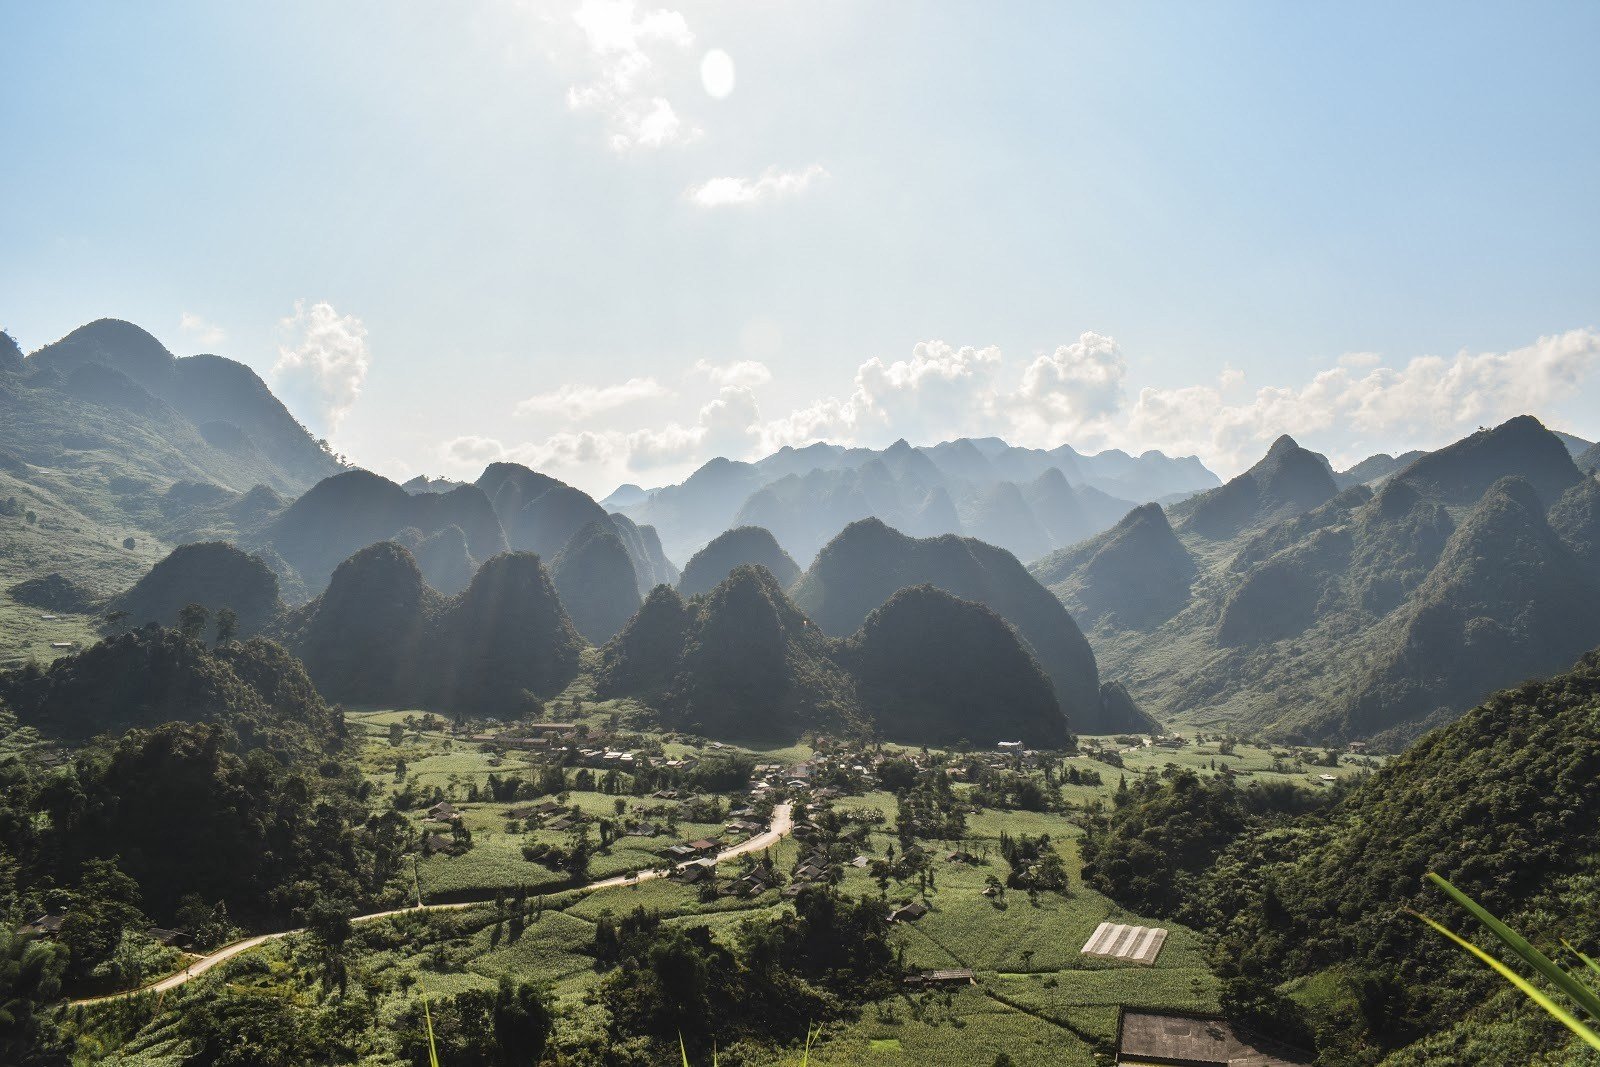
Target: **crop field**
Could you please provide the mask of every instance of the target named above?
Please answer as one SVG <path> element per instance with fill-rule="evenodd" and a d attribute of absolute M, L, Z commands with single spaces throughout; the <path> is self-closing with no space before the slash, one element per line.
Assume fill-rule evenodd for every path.
<path fill-rule="evenodd" d="M 1176 749 L 1087 738 L 1093 746 L 1118 750 L 1124 768 L 1082 756 L 1068 757 L 1055 771 L 1097 772 L 1100 784 L 1062 785 L 1066 811 L 1036 812 L 981 808 L 968 812 L 960 840 L 923 843 L 935 855 L 931 885 L 876 881 L 868 868 L 845 867 L 841 891 L 900 904 L 922 899 L 930 909 L 922 919 L 898 925 L 890 939 L 909 967 L 973 969 L 977 984 L 955 989 L 908 991 L 865 1006 L 854 1019 L 828 1025 L 811 1054 L 812 1064 L 990 1063 L 1002 1051 L 1016 1064 L 1093 1064 L 1111 1048 L 1119 1007 L 1215 1012 L 1220 985 L 1206 966 L 1199 936 L 1183 927 L 1130 913 L 1081 882 L 1081 812 L 1110 802 L 1121 780 L 1180 766 L 1208 776 L 1226 766 L 1244 781 L 1288 781 L 1323 789 L 1322 773 L 1345 778 L 1365 769 L 1354 760 L 1324 767 L 1315 752 L 1233 742 L 1225 754 L 1216 740 L 1194 743 Z M 665 880 L 586 893 L 561 893 L 569 877 L 522 857 L 524 844 L 567 845 L 570 835 L 507 819 L 512 802 L 465 801 L 469 786 L 484 790 L 490 774 L 537 776 L 531 760 L 507 751 L 496 766 L 477 745 L 422 726 L 419 716 L 403 711 L 361 711 L 348 715 L 369 736 L 363 763 L 383 802 L 407 785 L 452 796 L 473 841 L 470 850 L 419 859 L 418 870 L 424 895 L 472 899 L 519 887 L 549 895 L 515 940 L 495 924 L 493 908 L 470 909 L 472 929 L 439 949 L 414 936 L 388 962 L 433 993 L 513 974 L 546 984 L 567 1034 L 595 1036 L 604 1032 L 604 1012 L 593 997 L 602 976 L 585 951 L 597 920 L 642 908 L 659 913 L 668 925 L 698 925 L 731 942 L 745 918 L 783 913 L 789 906 L 774 890 L 749 900 L 725 896 L 703 903 L 696 888 Z M 1067 891 L 1030 894 L 1016 888 L 985 897 L 984 889 L 1009 873 L 1000 848 L 1000 835 L 1049 837 L 1068 874 Z M 673 842 L 721 835 L 721 823 L 693 823 L 683 817 L 671 835 L 622 838 L 590 860 L 591 879 L 657 866 L 661 849 Z M 1170 933 L 1153 967 L 1084 956 L 1080 948 L 1102 921 L 1164 926 Z M 876 859 L 898 850 L 895 795 L 879 790 L 836 799 L 835 811 L 881 814 L 861 851 Z M 617 796 L 573 789 L 561 801 L 595 818 L 615 818 Z M 670 758 L 702 757 L 717 750 L 697 739 L 645 733 Z M 795 762 L 812 755 L 809 746 L 743 747 L 763 762 Z M 581 715 L 603 729 L 628 711 L 595 705 L 580 695 Z M 791 836 L 769 850 L 779 870 L 788 873 L 804 848 Z M 653 821 L 685 803 L 624 796 L 626 809 L 654 808 Z M 791 1062 L 794 1057 L 755 1052 L 745 1057 L 746 1064 Z M 440 830 L 415 810 L 405 813 L 419 829 Z M 400 745 L 389 743 L 392 723 L 404 724 Z M 405 759 L 405 778 L 394 777 L 396 758 Z M 971 861 L 945 858 L 956 849 L 971 854 Z"/>

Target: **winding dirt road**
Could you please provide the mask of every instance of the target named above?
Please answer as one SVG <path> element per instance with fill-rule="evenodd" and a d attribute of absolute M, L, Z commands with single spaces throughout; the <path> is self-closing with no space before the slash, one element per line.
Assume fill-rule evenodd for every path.
<path fill-rule="evenodd" d="M 225 946 L 195 961 L 184 970 L 138 989 L 71 1001 L 74 1006 L 108 1001 L 148 993 L 163 993 L 176 988 L 222 963 L 268 942 L 302 932 L 301 928 L 258 935 Z M 792 830 L 792 803 L 785 802 L 774 806 L 772 819 L 768 830 L 719 852 L 713 862 L 719 863 L 771 847 Z M 351 920 L 353 924 L 362 924 L 419 912 L 458 910 L 479 906 L 492 900 L 493 896 L 480 900 L 435 904 L 424 904 L 355 916 Z M 639 872 L 633 876 L 619 875 L 586 884 L 577 890 L 584 893 L 629 886 L 665 876 L 672 871 L 655 869 Z M 699 861 L 688 861 L 670 869 L 677 870 Z"/>

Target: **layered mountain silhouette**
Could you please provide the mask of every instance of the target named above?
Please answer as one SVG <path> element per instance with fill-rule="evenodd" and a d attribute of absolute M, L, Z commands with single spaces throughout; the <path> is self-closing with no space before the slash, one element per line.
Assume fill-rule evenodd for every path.
<path fill-rule="evenodd" d="M 608 642 L 638 610 L 641 600 L 634 571 L 624 544 L 607 516 L 579 529 L 551 562 L 551 577 L 570 618 L 580 634 L 596 645 Z"/>
<path fill-rule="evenodd" d="M 844 639 L 829 637 L 791 602 L 774 576 L 763 567 L 743 564 L 707 592 L 687 599 L 665 586 L 654 589 L 632 621 L 602 650 L 596 685 L 599 696 L 633 696 L 657 707 L 672 725 L 704 734 L 738 738 L 792 738 L 813 730 L 871 730 L 890 740 L 920 744 L 991 744 L 1008 738 L 1039 747 L 1065 747 L 1071 737 L 1050 681 L 1012 627 L 989 609 L 928 586 L 901 590 L 869 615 L 859 631 Z"/>
<path fill-rule="evenodd" d="M 628 556 L 637 591 L 641 596 L 656 584 L 673 583 L 677 576 L 676 569 L 663 552 L 656 531 L 625 516 L 614 517 L 583 491 L 516 463 L 502 462 L 489 465 L 476 483 L 489 497 L 502 524 L 511 547 L 552 559 L 583 529 L 594 524 L 613 526 Z"/>
<path fill-rule="evenodd" d="M 0 349 L 0 499 L 36 513 L 38 522 L 7 537 L 0 571 L 10 582 L 60 570 L 101 596 L 138 578 L 169 546 L 188 541 L 238 538 L 244 526 L 228 510 L 259 486 L 261 493 L 292 498 L 342 465 L 297 422 L 248 368 L 213 355 L 177 359 L 149 334 L 127 323 L 102 319 L 18 361 L 16 344 L 7 337 Z"/>
<path fill-rule="evenodd" d="M 740 565 L 762 566 L 775 577 L 781 587 L 787 588 L 800 576 L 801 570 L 767 529 L 754 526 L 741 526 L 725 532 L 712 540 L 686 563 L 677 587 L 682 596 L 689 597 L 708 592 Z"/>
<path fill-rule="evenodd" d="M 279 488 L 297 488 L 336 471 L 337 463 L 294 418 L 257 375 L 243 364 L 212 354 L 177 359 L 149 333 L 130 323 L 104 318 L 80 328 L 28 356 L 28 364 L 36 370 L 54 373 L 67 381 L 82 366 L 110 369 L 135 383 L 141 393 L 159 400 L 191 423 L 212 447 L 238 454 L 256 453 L 277 469 L 278 477 L 267 481 Z M 234 488 L 249 489 L 249 483 Z"/>
<path fill-rule="evenodd" d="M 411 552 L 425 579 L 432 588 L 447 595 L 453 595 L 465 589 L 479 565 L 468 544 L 466 535 L 459 525 L 451 524 L 426 535 L 414 527 L 408 527 L 391 538 Z"/>
<path fill-rule="evenodd" d="M 1052 681 L 1061 708 L 1073 730 L 1092 734 L 1131 728 L 1129 724 L 1108 720 L 1101 703 L 1099 674 L 1093 651 L 1067 610 L 1010 553 L 977 540 L 950 535 L 921 539 L 908 537 L 874 518 L 851 524 L 828 544 L 791 590 L 795 603 L 827 633 L 842 637 L 857 631 L 871 612 L 901 589 L 926 584 L 986 606 L 1014 628 Z"/>
<path fill-rule="evenodd" d="M 312 602 L 288 615 L 279 631 L 327 700 L 366 706 L 416 707 L 479 714 L 519 714 L 530 697 L 547 698 L 562 690 L 576 674 L 582 642 L 568 618 L 538 557 L 530 553 L 502 553 L 483 563 L 464 592 L 448 599 L 428 586 L 409 551 L 392 541 L 364 548 L 337 567 L 326 590 Z"/>
<path fill-rule="evenodd" d="M 1153 511 L 1132 515 L 1113 532 L 1040 561 L 1032 568 L 1088 627 L 1103 668 L 1113 672 L 1154 716 L 1199 724 L 1236 723 L 1288 740 L 1333 741 L 1366 738 L 1394 747 L 1465 709 L 1498 687 L 1556 670 L 1600 642 L 1593 554 L 1597 483 L 1581 475 L 1566 444 L 1530 417 L 1520 417 L 1384 472 L 1337 491 L 1321 458 L 1282 438 L 1261 463 L 1228 485 L 1169 509 L 1164 532 Z"/>
<path fill-rule="evenodd" d="M 1088 457 L 1065 445 L 1049 451 L 1017 448 L 992 438 L 958 440 L 918 449 L 902 439 L 882 451 L 818 443 L 800 448 L 787 447 L 753 464 L 714 458 L 681 484 L 647 491 L 628 485 L 605 503 L 659 529 L 668 554 L 684 560 L 731 526 L 754 525 L 767 528 L 790 555 L 805 566 L 844 524 L 871 516 L 916 536 L 958 533 L 990 541 L 1027 560 L 1104 530 L 1139 502 L 1184 496 L 1219 484 L 1194 457 L 1174 460 L 1152 451 L 1136 457 L 1115 450 Z"/>
<path fill-rule="evenodd" d="M 321 481 L 272 518 L 260 532 L 255 542 L 272 549 L 296 570 L 310 593 L 325 587 L 335 567 L 358 550 L 393 537 L 409 529 L 428 537 L 453 525 L 461 530 L 471 557 L 483 560 L 506 550 L 506 537 L 487 496 L 478 486 L 466 485 L 441 493 L 412 494 L 386 478 L 364 470 L 350 470 Z"/>
<path fill-rule="evenodd" d="M 600 696 L 629 695 L 651 699 L 670 723 L 712 737 L 793 738 L 810 729 L 853 729 L 862 724 L 853 678 L 836 661 L 834 644 L 791 603 L 774 577 L 762 567 L 741 566 L 707 593 L 686 602 L 669 589 L 654 590 L 638 614 L 603 651 L 595 689 Z"/>

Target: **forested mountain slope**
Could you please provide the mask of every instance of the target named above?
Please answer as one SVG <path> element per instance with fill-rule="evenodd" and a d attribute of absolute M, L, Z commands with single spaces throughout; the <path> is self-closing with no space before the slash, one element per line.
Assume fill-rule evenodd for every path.
<path fill-rule="evenodd" d="M 1551 672 L 1600 640 L 1594 560 L 1595 485 L 1580 474 L 1561 440 L 1526 416 L 1429 453 L 1377 483 L 1337 490 L 1319 457 L 1281 439 L 1262 462 L 1224 487 L 1168 510 L 1169 525 L 1145 509 L 1105 535 L 1040 561 L 1031 568 L 1083 621 L 1104 670 L 1120 678 L 1154 715 L 1205 725 L 1233 725 L 1288 740 L 1316 741 L 1370 738 L 1398 746 L 1504 685 Z"/>
<path fill-rule="evenodd" d="M 1324 811 L 1304 816 L 1273 816 L 1258 796 L 1219 779 L 1206 786 L 1191 780 L 1141 788 L 1086 850 L 1088 881 L 1130 904 L 1150 903 L 1158 885 L 1169 913 L 1217 935 L 1213 958 L 1231 986 L 1223 1001 L 1240 1011 L 1317 1032 L 1324 1062 L 1359 1064 L 1582 1062 L 1546 1053 L 1570 1047 L 1571 1036 L 1485 968 L 1401 911 L 1408 906 L 1461 926 L 1466 918 L 1422 879 L 1436 870 L 1552 953 L 1562 940 L 1591 945 L 1600 932 L 1594 827 L 1600 816 L 1600 652 L 1563 674 L 1501 692 L 1418 742 Z"/>

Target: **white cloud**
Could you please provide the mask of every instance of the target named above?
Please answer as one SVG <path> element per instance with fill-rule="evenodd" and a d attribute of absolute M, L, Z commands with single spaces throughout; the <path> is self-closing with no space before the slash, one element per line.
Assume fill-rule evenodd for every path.
<path fill-rule="evenodd" d="M 635 377 L 617 385 L 597 386 L 566 384 L 551 392 L 534 395 L 520 402 L 515 409 L 518 414 L 544 414 L 557 415 L 576 421 L 640 401 L 670 397 L 672 392 L 652 377 Z"/>
<path fill-rule="evenodd" d="M 718 364 L 702 359 L 697 361 L 693 368 L 696 373 L 703 374 L 718 386 L 741 386 L 747 388 L 752 388 L 766 384 L 772 380 L 772 372 L 766 364 L 755 360 L 743 360 L 722 364 Z"/>
<path fill-rule="evenodd" d="M 183 311 L 180 317 L 180 330 L 193 337 L 202 345 L 213 346 L 221 343 L 226 337 L 225 331 L 219 326 L 206 320 L 194 313 Z"/>
<path fill-rule="evenodd" d="M 1236 471 L 1257 459 L 1265 444 L 1287 432 L 1313 447 L 1324 437 L 1329 448 L 1353 459 L 1368 451 L 1439 447 L 1484 425 L 1493 425 L 1520 414 L 1540 414 L 1565 399 L 1600 365 L 1600 332 L 1591 327 L 1539 338 L 1533 344 L 1505 352 L 1472 353 L 1464 349 L 1451 357 L 1421 356 L 1395 368 L 1365 354 L 1317 374 L 1301 386 L 1261 386 L 1247 401 L 1229 404 L 1218 386 L 1197 385 L 1174 389 L 1144 388 L 1123 417 L 1114 435 L 1122 441 L 1176 452 L 1194 452 L 1218 471 Z"/>
<path fill-rule="evenodd" d="M 672 421 L 655 428 L 557 433 L 540 442 L 508 445 L 482 437 L 460 437 L 441 447 L 442 456 L 466 474 L 494 459 L 512 459 L 599 486 L 630 478 L 638 471 L 677 475 L 716 455 L 752 459 L 786 445 L 818 441 L 880 446 L 899 436 L 921 444 L 966 435 L 999 435 L 1016 444 L 1047 448 L 1067 442 L 1081 448 L 1161 449 L 1171 455 L 1197 455 L 1221 475 L 1230 475 L 1256 461 L 1275 437 L 1286 432 L 1346 463 L 1373 451 L 1437 447 L 1476 429 L 1523 413 L 1546 414 L 1600 367 L 1600 330 L 1582 329 L 1547 337 L 1512 351 L 1418 357 L 1396 367 L 1368 355 L 1341 360 L 1299 384 L 1247 387 L 1241 371 L 1225 366 L 1214 381 L 1175 387 L 1130 389 L 1125 355 L 1113 338 L 1092 332 L 1026 362 L 1007 382 L 1005 361 L 998 347 L 957 347 L 936 339 L 918 343 L 906 359 L 871 358 L 858 366 L 847 394 L 816 399 L 775 418 L 762 418 L 754 389 L 771 379 L 765 365 L 751 360 L 718 365 L 701 359 L 692 370 L 720 387 L 691 422 Z M 552 411 L 570 399 L 578 409 L 588 402 L 582 386 L 549 394 Z"/>
<path fill-rule="evenodd" d="M 1084 433 L 1102 424 L 1122 407 L 1127 367 L 1119 346 L 1111 337 L 1089 332 L 1071 344 L 1059 346 L 1051 354 L 1038 356 L 1024 369 L 1019 388 L 1004 404 L 1014 424 L 1033 427 L 1033 435 L 1057 438 Z"/>
<path fill-rule="evenodd" d="M 717 177 L 689 188 L 685 195 L 692 202 L 703 207 L 739 206 L 798 195 L 830 177 L 829 173 L 821 164 L 813 164 L 801 170 L 786 172 L 770 167 L 755 179 L 740 177 Z"/>
<path fill-rule="evenodd" d="M 671 102 L 655 90 L 660 78 L 651 51 L 658 49 L 686 49 L 695 39 L 681 13 L 666 9 L 639 11 L 633 0 L 585 0 L 571 16 L 583 36 L 597 70 L 594 79 L 569 87 L 565 98 L 573 111 L 593 111 L 607 123 L 609 145 L 618 152 L 691 142 L 701 136 L 702 130 L 680 118 Z"/>
<path fill-rule="evenodd" d="M 359 397 L 370 365 L 366 326 L 354 315 L 341 315 L 327 302 L 308 303 L 299 299 L 293 314 L 281 320 L 281 326 L 293 342 L 279 347 L 279 356 L 272 373 L 276 384 L 293 396 L 298 396 L 316 405 L 324 421 L 326 434 L 334 433 Z"/>

